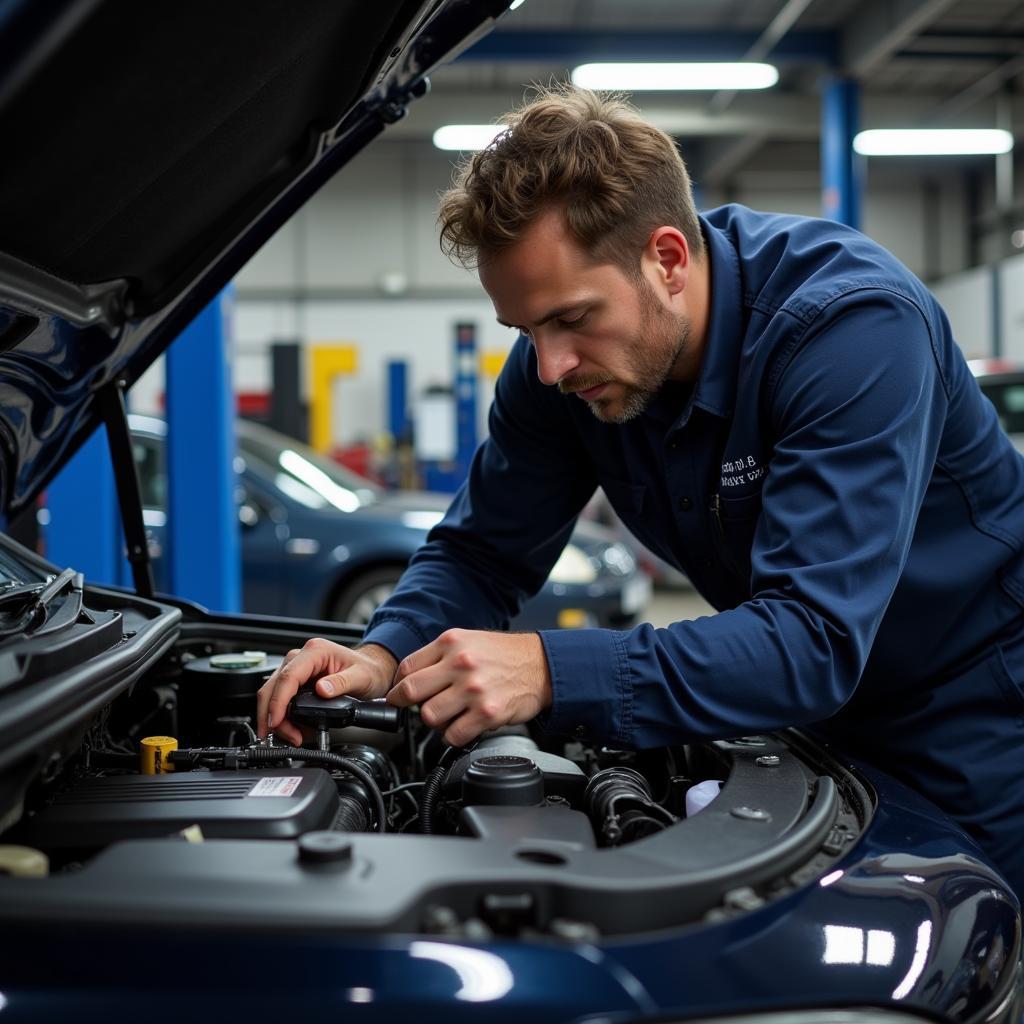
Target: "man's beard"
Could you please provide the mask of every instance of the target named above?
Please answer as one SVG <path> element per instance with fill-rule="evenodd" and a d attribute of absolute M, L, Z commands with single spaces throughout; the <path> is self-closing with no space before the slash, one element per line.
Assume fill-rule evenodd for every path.
<path fill-rule="evenodd" d="M 616 384 L 624 392 L 616 408 L 611 408 L 608 400 L 599 398 L 586 403 L 593 415 L 603 423 L 623 424 L 639 416 L 665 384 L 673 368 L 688 344 L 690 333 L 690 320 L 683 315 L 672 313 L 661 306 L 647 281 L 642 279 L 638 289 L 640 301 L 641 320 L 638 330 L 625 341 L 624 347 L 631 360 L 632 379 L 628 384 L 606 375 L 582 375 L 559 382 L 558 387 L 564 393 L 583 391 L 604 384 Z"/>

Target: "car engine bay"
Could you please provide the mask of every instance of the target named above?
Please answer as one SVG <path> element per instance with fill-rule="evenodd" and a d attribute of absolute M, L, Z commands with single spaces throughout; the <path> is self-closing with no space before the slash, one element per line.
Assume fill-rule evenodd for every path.
<path fill-rule="evenodd" d="M 22 657 L 0 691 L 0 709 L 30 711 L 5 757 L 4 844 L 10 877 L 0 879 L 3 914 L 87 918 L 101 898 L 108 916 L 248 915 L 254 903 L 272 920 L 277 891 L 280 911 L 309 925 L 328 920 L 354 928 L 456 935 L 541 935 L 576 939 L 657 929 L 749 912 L 826 871 L 862 830 L 871 813 L 871 798 L 861 782 L 798 733 L 639 751 L 617 750 L 520 726 L 489 733 L 467 750 L 449 748 L 411 712 L 380 702 L 297 694 L 289 716 L 311 735 L 307 746 L 291 747 L 257 739 L 253 726 L 256 691 L 289 650 L 318 632 L 351 644 L 359 634 L 333 624 L 210 614 L 182 602 L 149 601 L 113 591 L 71 589 L 47 615 L 68 618 L 65 660 L 55 662 L 53 637 L 42 662 Z M 40 718 L 28 694 L 62 712 Z M 48 876 L 19 889 L 22 874 Z M 136 647 L 130 668 L 112 667 Z M 72 650 L 92 652 L 79 663 Z"/>

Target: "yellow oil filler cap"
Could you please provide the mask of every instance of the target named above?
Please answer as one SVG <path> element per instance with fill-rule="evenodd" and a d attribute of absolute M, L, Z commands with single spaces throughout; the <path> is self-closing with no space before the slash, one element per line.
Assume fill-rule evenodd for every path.
<path fill-rule="evenodd" d="M 49 872 L 49 864 L 48 857 L 40 851 L 29 847 L 13 845 L 0 845 L 0 875 L 6 875 L 23 878 L 36 877 L 46 877 Z"/>
<path fill-rule="evenodd" d="M 174 772 L 173 764 L 166 758 L 170 752 L 178 749 L 178 742 L 175 738 L 164 736 L 153 736 L 144 738 L 140 741 L 140 773 L 144 775 L 160 774 Z"/>

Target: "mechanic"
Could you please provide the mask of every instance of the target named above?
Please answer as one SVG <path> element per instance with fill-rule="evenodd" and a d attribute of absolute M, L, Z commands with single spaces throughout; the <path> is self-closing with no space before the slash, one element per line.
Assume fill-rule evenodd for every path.
<path fill-rule="evenodd" d="M 419 707 L 424 721 L 461 746 L 489 728 L 535 719 L 548 731 L 633 749 L 799 726 L 877 765 L 931 798 L 977 839 L 1021 895 L 1024 883 L 1024 467 L 974 380 L 936 300 L 896 258 L 853 229 L 824 220 L 760 213 L 732 204 L 698 216 L 685 167 L 671 139 L 621 101 L 565 86 L 546 90 L 507 118 L 508 129 L 465 163 L 441 203 L 442 246 L 465 266 L 476 267 L 500 321 L 520 333 L 496 387 L 489 430 L 463 487 L 353 651 L 319 638 L 292 652 L 258 695 L 259 730 L 302 741 L 284 711 L 297 688 L 315 678 L 321 696 L 345 693 Z M 720 614 L 660 627 L 501 633 L 524 599 L 539 590 L 597 485 L 640 541 L 684 571 Z"/>

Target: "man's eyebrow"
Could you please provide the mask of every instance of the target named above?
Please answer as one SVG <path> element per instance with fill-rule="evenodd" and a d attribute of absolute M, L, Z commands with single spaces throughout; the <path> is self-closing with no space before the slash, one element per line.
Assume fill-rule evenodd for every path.
<path fill-rule="evenodd" d="M 570 312 L 577 311 L 580 307 L 588 304 L 591 300 L 585 299 L 566 304 L 548 313 L 537 321 L 535 326 L 540 326 L 545 324 L 551 320 L 561 317 Z M 520 325 L 507 323 L 499 317 L 496 317 L 498 323 L 503 326 L 515 329 Z"/>

